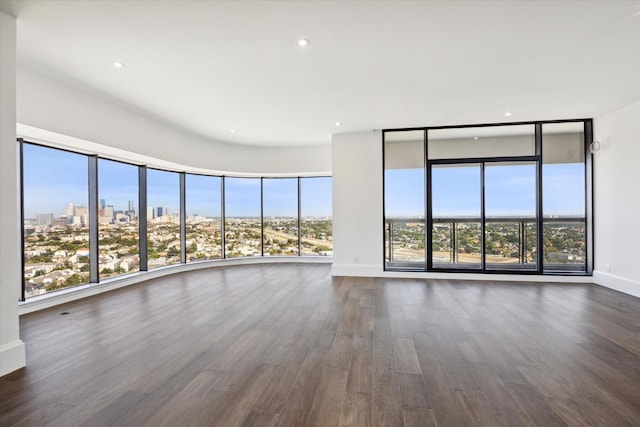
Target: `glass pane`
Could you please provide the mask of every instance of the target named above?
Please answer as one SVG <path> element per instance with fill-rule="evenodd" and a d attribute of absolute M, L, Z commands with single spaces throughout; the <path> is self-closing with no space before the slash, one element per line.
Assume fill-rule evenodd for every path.
<path fill-rule="evenodd" d="M 225 254 L 227 258 L 251 256 L 261 256 L 261 190 L 260 179 L 250 178 L 225 178 Z"/>
<path fill-rule="evenodd" d="M 98 159 L 98 194 L 99 200 L 98 213 L 99 235 L 99 276 L 100 280 L 115 276 L 137 271 L 139 270 L 139 224 L 138 217 L 139 213 L 137 208 L 139 192 L 138 179 L 138 167 L 133 165 L 102 159 Z"/>
<path fill-rule="evenodd" d="M 583 129 L 583 122 L 575 123 L 543 124 L 543 251 L 545 271 L 584 271 L 586 263 L 585 176 L 585 149 Z"/>
<path fill-rule="evenodd" d="M 26 289 L 25 298 L 89 282 L 89 241 L 88 218 L 88 161 L 86 156 L 25 143 L 23 147 L 24 161 L 23 167 L 24 187 L 24 274 Z"/>
<path fill-rule="evenodd" d="M 536 190 L 536 164 L 532 162 L 525 163 L 504 163 L 485 165 L 485 249 L 486 253 L 485 264 L 486 269 L 507 269 L 511 268 L 526 269 L 536 269 L 535 258 Z"/>
<path fill-rule="evenodd" d="M 312 178 L 301 178 L 300 186 L 301 196 L 301 255 L 329 256 L 333 256 L 332 231 L 332 181 L 331 177 L 316 177 Z"/>
<path fill-rule="evenodd" d="M 278 178 L 268 179 L 264 178 L 263 183 L 263 224 L 264 256 L 279 255 L 298 256 L 298 178 Z"/>
<path fill-rule="evenodd" d="M 516 125 L 514 126 L 493 126 L 462 128 L 428 130 L 428 151 L 429 159 L 453 159 L 499 157 L 507 157 L 535 155 L 535 125 Z"/>
<path fill-rule="evenodd" d="M 148 255 L 148 265 L 149 269 L 180 263 L 181 242 L 180 237 L 180 179 L 178 173 L 151 169 L 147 169 L 147 185 Z"/>
<path fill-rule="evenodd" d="M 434 268 L 481 268 L 481 170 L 479 164 L 461 164 L 459 165 L 434 165 L 431 170 L 433 228 L 432 233 L 432 260 Z"/>
<path fill-rule="evenodd" d="M 221 198 L 221 177 L 206 176 L 187 174 L 185 178 L 186 190 L 186 242 L 187 262 L 218 259 L 222 258 L 221 219 L 222 215 Z"/>
<path fill-rule="evenodd" d="M 384 172 L 385 236 L 385 262 L 387 268 L 394 268 L 425 269 L 425 239 L 424 204 L 425 190 L 424 155 L 424 131 L 406 131 L 402 132 L 385 132 L 384 157 L 385 168 Z"/>

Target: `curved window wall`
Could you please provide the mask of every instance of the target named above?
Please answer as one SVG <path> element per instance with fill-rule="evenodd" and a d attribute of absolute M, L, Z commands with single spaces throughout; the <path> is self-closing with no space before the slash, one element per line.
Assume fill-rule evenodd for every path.
<path fill-rule="evenodd" d="M 268 256 L 332 255 L 331 177 L 249 178 L 191 174 L 150 168 L 40 145 L 20 140 L 21 148 L 23 235 L 23 279 L 22 300 L 62 289 L 171 265 L 228 258 Z"/>

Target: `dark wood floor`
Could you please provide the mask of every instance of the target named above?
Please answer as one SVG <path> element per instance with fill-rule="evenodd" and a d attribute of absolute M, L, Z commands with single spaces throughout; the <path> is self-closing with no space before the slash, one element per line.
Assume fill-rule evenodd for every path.
<path fill-rule="evenodd" d="M 640 426 L 640 300 L 592 285 L 568 285 L 356 278 L 331 278 L 329 266 L 284 264 L 226 267 L 179 274 L 22 317 L 21 334 L 27 345 L 28 367 L 0 379 L 0 425 L 121 426 L 290 426 L 582 426 Z"/>

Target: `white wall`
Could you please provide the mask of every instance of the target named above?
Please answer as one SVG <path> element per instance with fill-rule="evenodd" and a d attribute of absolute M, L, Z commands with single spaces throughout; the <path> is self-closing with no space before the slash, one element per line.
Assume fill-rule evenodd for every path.
<path fill-rule="evenodd" d="M 17 71 L 17 121 L 21 124 L 163 160 L 209 172 L 229 174 L 286 175 L 320 175 L 329 174 L 331 170 L 331 145 L 300 147 L 260 147 L 232 144 L 206 139 L 153 120 L 94 95 L 62 82 L 20 67 Z"/>
<path fill-rule="evenodd" d="M 382 206 L 382 145 L 380 132 L 366 132 L 362 133 L 350 133 L 334 135 L 332 140 L 333 192 L 333 275 L 363 275 L 370 276 L 381 275 L 383 268 L 383 229 Z"/>
<path fill-rule="evenodd" d="M 594 156 L 594 216 L 595 232 L 594 241 L 595 255 L 594 282 L 640 297 L 640 101 L 594 120 L 595 141 L 601 141 L 601 148 Z"/>
<path fill-rule="evenodd" d="M 21 279 L 20 262 L 20 240 L 18 158 L 15 129 L 16 117 L 16 78 L 15 74 L 16 54 L 16 19 L 0 10 L 0 220 L 0 376 L 25 366 L 25 346 L 19 336 L 18 303 Z"/>

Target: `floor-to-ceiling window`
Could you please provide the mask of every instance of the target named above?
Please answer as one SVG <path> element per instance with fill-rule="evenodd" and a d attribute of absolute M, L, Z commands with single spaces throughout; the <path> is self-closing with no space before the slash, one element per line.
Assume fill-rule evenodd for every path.
<path fill-rule="evenodd" d="M 186 254 L 187 262 L 218 259 L 222 258 L 222 238 L 221 234 L 222 204 L 221 192 L 222 178 L 213 176 L 186 174 Z"/>
<path fill-rule="evenodd" d="M 424 130 L 411 131 L 386 132 L 384 139 L 384 201 L 385 223 L 385 266 L 392 268 L 425 269 L 425 181 Z"/>
<path fill-rule="evenodd" d="M 261 178 L 246 178 L 224 177 L 225 246 L 225 258 L 261 256 L 262 252 L 261 194 Z"/>
<path fill-rule="evenodd" d="M 262 182 L 263 188 L 263 235 L 264 255 L 281 255 L 290 256 L 299 254 L 298 237 L 299 222 L 298 217 L 298 178 L 264 178 Z"/>
<path fill-rule="evenodd" d="M 300 211 L 301 233 L 300 239 L 301 251 L 301 255 L 306 256 L 331 256 L 333 252 L 332 211 L 332 181 L 331 177 L 306 177 L 300 179 Z"/>
<path fill-rule="evenodd" d="M 90 279 L 90 270 L 88 190 L 88 157 L 84 155 L 37 145 L 25 143 L 22 146 L 22 155 L 24 255 L 24 297 L 30 297 L 73 286 L 88 283 Z"/>
<path fill-rule="evenodd" d="M 147 220 L 148 228 L 147 232 L 148 264 L 149 269 L 180 263 L 181 244 L 180 229 L 180 177 L 178 173 L 148 168 L 147 173 Z"/>
<path fill-rule="evenodd" d="M 542 125 L 542 174 L 543 196 L 543 243 L 542 247 L 545 271 L 586 271 L 586 227 L 585 173 L 584 122 L 574 123 L 551 123 Z"/>
<path fill-rule="evenodd" d="M 137 166 L 105 159 L 98 159 L 98 207 L 99 259 L 98 266 L 100 280 L 123 274 L 139 271 L 139 216 L 138 201 L 139 197 L 138 170 Z"/>
<path fill-rule="evenodd" d="M 412 130 L 388 130 L 384 132 L 384 170 L 385 268 L 392 270 L 443 270 L 549 272 L 585 272 L 589 249 L 587 244 L 586 195 L 591 188 L 586 179 L 586 131 L 591 125 L 591 121 L 569 121 L 495 125 L 444 127 Z M 411 232 L 411 219 L 426 217 L 428 245 L 424 245 L 423 234 Z M 421 264 L 421 253 L 418 248 L 426 252 L 427 265 Z"/>

